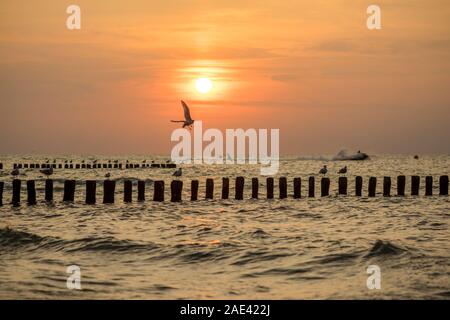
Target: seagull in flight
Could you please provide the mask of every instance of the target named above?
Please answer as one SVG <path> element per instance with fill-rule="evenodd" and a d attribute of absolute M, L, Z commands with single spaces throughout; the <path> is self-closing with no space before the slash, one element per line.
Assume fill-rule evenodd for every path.
<path fill-rule="evenodd" d="M 183 128 L 188 127 L 189 129 L 193 125 L 194 121 L 191 117 L 189 108 L 187 104 L 182 100 L 181 99 L 181 103 L 183 107 L 184 112 L 184 116 L 185 120 L 171 120 L 171 122 L 182 123 L 183 123 L 182 129 Z"/>

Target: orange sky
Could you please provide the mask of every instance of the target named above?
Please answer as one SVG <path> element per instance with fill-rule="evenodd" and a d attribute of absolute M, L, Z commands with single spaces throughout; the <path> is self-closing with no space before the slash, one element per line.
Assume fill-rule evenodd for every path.
<path fill-rule="evenodd" d="M 231 128 L 280 128 L 281 154 L 334 154 L 342 148 L 391 153 L 449 153 L 450 117 L 450 3 L 446 1 L 378 1 L 382 11 L 382 30 L 371 31 L 366 28 L 366 9 L 372 2 L 356 0 L 279 1 L 217 0 L 164 1 L 136 0 L 120 1 L 2 0 L 0 4 L 0 153 L 42 153 L 169 154 L 171 147 L 170 132 L 178 126 L 168 121 L 182 117 L 180 98 L 188 101 L 194 119 L 203 120 L 204 127 Z M 82 27 L 78 32 L 66 29 L 66 7 L 74 3 L 81 7 Z M 207 94 L 196 93 L 194 82 L 199 77 L 209 77 L 213 82 L 214 88 Z"/>

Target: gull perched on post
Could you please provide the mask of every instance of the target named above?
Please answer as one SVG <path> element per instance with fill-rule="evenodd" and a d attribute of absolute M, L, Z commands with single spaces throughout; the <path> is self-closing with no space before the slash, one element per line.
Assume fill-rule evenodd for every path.
<path fill-rule="evenodd" d="M 173 176 L 178 177 L 182 176 L 182 169 L 180 168 L 176 170 L 173 174 Z"/>
<path fill-rule="evenodd" d="M 326 174 L 328 170 L 327 171 L 327 167 L 325 164 L 323 167 L 319 172 L 319 174 L 324 174 L 325 175 Z"/>
<path fill-rule="evenodd" d="M 53 167 L 51 167 L 49 168 L 40 170 L 41 173 L 47 176 L 49 176 L 53 174 Z"/>
<path fill-rule="evenodd" d="M 346 174 L 347 172 L 347 166 L 345 166 L 339 170 L 338 173 L 341 174 Z"/>
<path fill-rule="evenodd" d="M 184 112 L 184 116 L 185 120 L 171 120 L 171 122 L 182 123 L 184 123 L 183 124 L 182 128 L 189 127 L 190 129 L 195 120 L 194 121 L 191 117 L 189 108 L 187 104 L 182 100 L 181 99 L 181 103 L 183 107 Z"/>

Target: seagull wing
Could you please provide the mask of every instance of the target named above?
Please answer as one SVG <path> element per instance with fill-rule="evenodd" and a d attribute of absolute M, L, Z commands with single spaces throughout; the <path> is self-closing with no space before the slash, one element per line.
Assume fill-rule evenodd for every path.
<path fill-rule="evenodd" d="M 185 120 L 189 122 L 192 121 L 191 114 L 190 116 L 190 111 L 188 106 L 185 102 L 181 100 L 182 105 L 184 110 L 184 114 Z"/>

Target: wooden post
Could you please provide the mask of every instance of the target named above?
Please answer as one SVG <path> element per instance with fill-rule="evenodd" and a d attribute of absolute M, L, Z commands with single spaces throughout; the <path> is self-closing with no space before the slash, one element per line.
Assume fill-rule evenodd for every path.
<path fill-rule="evenodd" d="M 376 177 L 371 177 L 369 178 L 368 195 L 370 197 L 375 197 L 376 193 L 376 189 L 377 179 Z"/>
<path fill-rule="evenodd" d="M 116 182 L 113 180 L 104 180 L 103 187 L 104 194 L 103 195 L 103 203 L 106 204 L 113 204 L 115 200 L 115 188 Z"/>
<path fill-rule="evenodd" d="M 3 204 L 3 196 L 4 182 L 2 181 L 0 181 L 0 206 L 4 205 Z"/>
<path fill-rule="evenodd" d="M 206 181 L 206 190 L 205 199 L 213 199 L 214 193 L 214 180 L 210 178 L 209 177 Z"/>
<path fill-rule="evenodd" d="M 433 177 L 431 176 L 427 176 L 425 179 L 425 195 L 428 196 L 432 196 L 433 192 Z"/>
<path fill-rule="evenodd" d="M 75 180 L 65 180 L 64 185 L 64 190 L 63 201 L 68 202 L 72 202 L 74 201 L 75 185 Z"/>
<path fill-rule="evenodd" d="M 362 196 L 362 192 L 363 178 L 360 176 L 356 176 L 355 181 L 355 196 Z"/>
<path fill-rule="evenodd" d="M 329 196 L 330 180 L 330 179 L 325 177 L 321 179 L 321 195 L 322 197 L 326 196 Z"/>
<path fill-rule="evenodd" d="M 13 183 L 13 189 L 12 202 L 13 206 L 18 206 L 20 203 L 21 184 L 21 180 L 19 179 L 14 179 L 12 185 Z"/>
<path fill-rule="evenodd" d="M 415 175 L 411 177 L 411 195 L 415 195 L 415 196 L 419 195 L 420 179 L 420 177 Z"/>
<path fill-rule="evenodd" d="M 397 177 L 397 195 L 399 196 L 403 196 L 405 195 L 405 191 L 406 177 L 403 175 L 401 175 Z"/>
<path fill-rule="evenodd" d="M 35 205 L 36 203 L 36 198 L 35 181 L 33 180 L 28 180 L 27 183 L 27 201 L 28 205 Z"/>
<path fill-rule="evenodd" d="M 125 180 L 124 183 L 124 202 L 128 203 L 132 202 L 132 181 L 130 180 Z"/>
<path fill-rule="evenodd" d="M 88 204 L 95 204 L 96 202 L 96 181 L 94 180 L 87 180 L 86 183 L 86 188 L 85 203 Z"/>
<path fill-rule="evenodd" d="M 287 181 L 286 177 L 280 177 L 279 180 L 279 197 L 280 199 L 284 199 L 287 198 Z"/>
<path fill-rule="evenodd" d="M 142 202 L 145 201 L 145 181 L 141 180 L 139 180 L 138 183 L 138 202 Z"/>
<path fill-rule="evenodd" d="M 442 175 L 444 176 L 441 176 L 439 181 L 440 195 L 448 195 L 448 189 L 449 179 L 447 175 Z"/>
<path fill-rule="evenodd" d="M 199 181 L 197 180 L 192 180 L 191 183 L 191 201 L 197 201 L 198 197 L 198 193 Z"/>
<path fill-rule="evenodd" d="M 229 178 L 222 177 L 222 199 L 228 199 L 229 197 Z"/>
<path fill-rule="evenodd" d="M 48 202 L 52 202 L 53 200 L 53 180 L 51 179 L 46 179 L 45 184 L 45 200 Z"/>
<path fill-rule="evenodd" d="M 238 200 L 243 200 L 244 184 L 245 182 L 244 177 L 240 176 L 241 177 L 237 177 L 235 183 L 235 199 Z"/>
<path fill-rule="evenodd" d="M 383 179 L 383 196 L 386 197 L 390 197 L 391 195 L 391 178 L 386 176 Z"/>
<path fill-rule="evenodd" d="M 171 183 L 171 202 L 181 202 L 182 196 L 182 192 L 183 182 L 180 180 L 173 180 Z"/>
<path fill-rule="evenodd" d="M 258 199 L 259 189 L 259 183 L 258 178 L 252 178 L 252 199 Z"/>
<path fill-rule="evenodd" d="M 274 179 L 272 177 L 268 177 L 266 180 L 267 186 L 266 185 L 267 191 L 267 199 L 273 199 L 274 197 Z"/>
<path fill-rule="evenodd" d="M 293 183 L 293 187 L 294 191 L 293 195 L 294 199 L 298 199 L 301 198 L 301 178 L 297 177 L 298 178 L 294 178 Z"/>
<path fill-rule="evenodd" d="M 160 180 L 158 181 L 154 181 L 154 192 L 153 201 L 163 202 L 164 200 L 164 181 Z"/>
<path fill-rule="evenodd" d="M 347 185 L 348 185 L 347 181 L 347 177 L 344 177 L 340 176 L 338 180 L 338 194 L 341 195 L 347 195 Z"/>
<path fill-rule="evenodd" d="M 308 197 L 315 197 L 315 178 L 312 176 L 310 176 L 308 182 Z"/>

